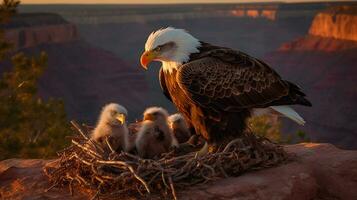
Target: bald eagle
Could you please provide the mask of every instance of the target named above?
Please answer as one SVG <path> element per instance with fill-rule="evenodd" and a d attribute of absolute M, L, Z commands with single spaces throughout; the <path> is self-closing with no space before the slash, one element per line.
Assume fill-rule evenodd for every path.
<path fill-rule="evenodd" d="M 269 65 L 258 59 L 241 52 L 225 47 L 216 46 L 199 40 L 184 30 L 170 27 L 158 30 L 150 34 L 145 45 L 145 51 L 141 57 L 141 65 L 146 69 L 151 61 L 162 61 L 159 77 L 161 87 L 165 96 L 174 103 L 180 113 L 182 113 L 190 127 L 192 127 L 208 141 L 210 145 L 216 145 L 240 136 L 247 126 L 247 120 L 251 115 L 269 112 L 273 111 L 289 118 L 300 124 L 305 124 L 304 119 L 288 105 L 295 105 L 311 106 L 305 95 L 297 85 L 281 78 Z"/>

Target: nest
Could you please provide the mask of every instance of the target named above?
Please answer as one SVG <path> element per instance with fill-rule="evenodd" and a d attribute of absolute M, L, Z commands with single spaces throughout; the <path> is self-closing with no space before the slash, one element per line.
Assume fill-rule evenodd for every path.
<path fill-rule="evenodd" d="M 216 179 L 233 176 L 237 176 L 249 170 L 256 170 L 264 168 L 268 168 L 279 164 L 287 160 L 287 155 L 282 147 L 265 138 L 256 136 L 248 131 L 243 134 L 242 137 L 232 140 L 228 144 L 218 147 L 215 152 L 200 155 L 196 152 L 192 152 L 179 156 L 173 151 L 163 155 L 160 159 L 155 160 L 147 159 L 143 159 L 135 155 L 124 152 L 117 153 L 111 149 L 109 142 L 108 144 L 109 153 L 99 145 L 88 139 L 85 129 L 76 123 L 72 123 L 79 133 L 78 135 L 72 138 L 72 145 L 58 153 L 60 159 L 56 161 L 56 166 L 44 168 L 45 173 L 49 178 L 52 184 L 50 188 L 57 187 L 69 187 L 71 194 L 74 187 L 88 191 L 90 191 L 94 198 L 108 199 L 121 197 L 125 198 L 150 199 L 154 198 L 167 199 L 177 199 L 177 191 L 187 187 L 199 184 L 203 184 Z"/>

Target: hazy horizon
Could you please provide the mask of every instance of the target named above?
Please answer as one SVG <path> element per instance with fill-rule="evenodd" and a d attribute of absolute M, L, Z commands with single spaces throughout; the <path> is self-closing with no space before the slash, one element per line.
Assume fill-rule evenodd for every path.
<path fill-rule="evenodd" d="M 205 3 L 259 3 L 280 2 L 287 3 L 310 2 L 333 2 L 331 1 L 337 2 L 341 0 L 332 0 L 328 1 L 320 0 L 252 0 L 254 1 L 246 0 L 50 0 L 52 1 L 46 0 L 22 0 L 21 3 L 24 4 L 178 4 Z M 348 1 L 354 1 L 352 0 L 345 0 Z"/>

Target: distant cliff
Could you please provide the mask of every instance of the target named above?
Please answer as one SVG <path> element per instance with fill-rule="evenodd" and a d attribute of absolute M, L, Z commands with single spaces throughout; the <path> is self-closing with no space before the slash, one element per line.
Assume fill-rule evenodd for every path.
<path fill-rule="evenodd" d="M 311 25 L 309 29 L 308 35 L 305 36 L 284 44 L 279 48 L 279 51 L 288 51 L 292 50 L 299 51 L 320 51 L 331 52 L 357 48 L 357 6 L 350 5 L 352 6 L 344 6 L 332 7 L 324 11 L 317 13 L 313 20 Z"/>
<path fill-rule="evenodd" d="M 279 51 L 316 51 L 333 52 L 357 48 L 357 42 L 352 41 L 350 40 L 346 40 L 336 39 L 332 37 L 324 37 L 311 35 L 307 35 L 307 36 L 300 38 L 297 39 L 293 41 L 285 43 L 279 48 Z"/>
<path fill-rule="evenodd" d="M 180 21 L 185 20 L 207 19 L 208 20 L 214 18 L 249 18 L 275 20 L 278 18 L 295 18 L 298 16 L 310 17 L 318 10 L 324 9 L 329 3 L 311 3 L 307 4 L 297 3 L 247 3 L 245 4 L 239 3 L 237 4 L 192 4 L 188 5 L 184 4 L 174 5 L 133 5 L 129 6 L 117 5 L 99 5 L 93 6 L 89 5 L 53 6 L 44 5 L 40 6 L 26 5 L 21 7 L 21 10 L 28 12 L 36 12 L 45 10 L 59 14 L 69 21 L 76 24 L 95 24 L 140 23 L 148 23 L 160 20 L 166 21 L 169 20 L 176 20 Z"/>
<path fill-rule="evenodd" d="M 234 16 L 240 17 L 257 18 L 265 18 L 271 20 L 275 20 L 276 18 L 277 10 L 275 9 L 264 10 L 252 9 L 244 10 L 246 9 L 234 9 L 236 10 L 232 10 L 231 13 Z"/>
<path fill-rule="evenodd" d="M 310 29 L 309 34 L 317 36 L 327 37 L 331 37 L 337 39 L 352 40 L 357 41 L 357 6 L 353 7 L 349 7 L 345 6 L 346 7 L 339 7 L 320 13 L 316 15 L 313 21 Z"/>
<path fill-rule="evenodd" d="M 21 14 L 17 15 L 12 19 L 11 23 L 4 27 L 6 31 L 5 32 L 5 38 L 9 41 L 14 44 L 15 50 L 26 48 L 34 47 L 42 44 L 61 43 L 73 41 L 78 40 L 78 33 L 75 25 L 69 23 L 59 16 L 59 15 L 43 13 L 39 14 L 35 13 L 36 14 Z"/>
<path fill-rule="evenodd" d="M 13 19 L 11 23 L 5 26 L 7 39 L 15 44 L 15 52 L 21 51 L 28 55 L 37 55 L 44 50 L 48 55 L 48 67 L 40 81 L 39 86 L 39 94 L 45 98 L 57 97 L 63 99 L 65 103 L 66 110 L 69 115 L 70 119 L 74 119 L 94 123 L 100 111 L 101 107 L 110 102 L 117 102 L 127 107 L 129 111 L 129 117 L 134 118 L 141 115 L 147 95 L 147 87 L 144 75 L 139 67 L 134 67 L 113 53 L 94 46 L 82 40 L 77 32 L 76 26 L 67 22 L 61 16 L 54 14 L 20 14 Z M 10 70 L 6 62 L 0 69 L 0 74 L 6 70 Z"/>
<path fill-rule="evenodd" d="M 301 129 L 305 130 L 313 140 L 333 143 L 341 147 L 348 148 L 357 148 L 357 117 L 354 112 L 357 108 L 356 104 L 357 100 L 357 89 L 355 86 L 357 82 L 357 41 L 352 40 L 357 34 L 356 29 L 357 21 L 351 22 L 357 19 L 357 13 L 346 13 L 345 9 L 337 12 L 338 8 L 333 8 L 317 14 L 311 26 L 309 35 L 305 36 L 284 44 L 276 51 L 265 56 L 265 61 L 275 68 L 285 79 L 290 80 L 303 87 L 304 90 L 313 104 L 313 108 L 305 108 L 297 107 L 308 123 L 303 127 L 299 127 L 289 122 L 284 123 L 285 127 L 285 132 L 292 130 Z M 332 15 L 328 14 L 332 9 L 336 11 Z M 331 21 L 335 15 L 335 20 Z"/>

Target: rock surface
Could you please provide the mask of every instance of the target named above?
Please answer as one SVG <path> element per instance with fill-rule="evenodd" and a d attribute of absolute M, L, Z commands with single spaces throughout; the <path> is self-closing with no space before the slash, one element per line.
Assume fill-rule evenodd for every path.
<path fill-rule="evenodd" d="M 78 39 L 78 34 L 75 25 L 71 24 L 62 24 L 60 25 L 52 25 L 37 27 L 30 27 L 7 30 L 5 33 L 5 37 L 7 41 L 9 41 L 14 45 L 14 49 L 17 50 L 24 48 L 34 47 L 42 44 L 63 43 L 73 41 Z"/>
<path fill-rule="evenodd" d="M 327 37 L 331 37 L 336 39 L 340 39 L 357 41 L 357 6 L 353 6 L 349 7 L 345 6 L 346 7 L 340 7 L 334 8 L 324 12 L 318 13 L 315 17 L 313 21 L 310 29 L 309 34 L 318 36 Z"/>
<path fill-rule="evenodd" d="M 52 14 L 30 13 L 32 14 L 17 14 L 14 18 L 10 23 L 5 26 L 5 39 L 10 42 L 14 45 L 14 50 L 18 50 L 24 48 L 28 48 L 38 46 L 42 44 L 47 44 L 64 43 L 74 41 L 79 39 L 78 33 L 75 25 L 68 22 L 58 15 Z"/>
<path fill-rule="evenodd" d="M 353 200 L 357 199 L 357 156 L 357 151 L 341 150 L 329 144 L 303 143 L 304 144 L 290 145 L 285 147 L 288 152 L 292 154 L 292 161 L 283 165 L 268 169 L 246 173 L 239 177 L 222 179 L 212 182 L 208 184 L 191 188 L 187 190 L 178 192 L 178 198 L 191 200 L 200 199 L 240 199 L 244 200 L 265 199 L 287 199 L 291 200 L 316 199 L 336 199 Z M 45 176 L 42 172 L 42 166 L 51 161 L 39 160 L 27 160 L 11 159 L 0 162 L 0 198 L 7 199 L 89 199 L 88 193 L 85 194 L 74 191 L 74 196 L 70 196 L 69 191 L 65 188 L 55 188 L 46 193 L 44 190 L 50 186 Z"/>

